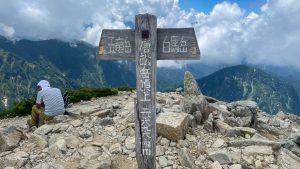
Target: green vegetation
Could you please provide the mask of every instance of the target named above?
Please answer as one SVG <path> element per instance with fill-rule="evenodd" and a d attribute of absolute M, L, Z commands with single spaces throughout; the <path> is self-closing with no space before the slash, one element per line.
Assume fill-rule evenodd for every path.
<path fill-rule="evenodd" d="M 120 86 L 122 87 L 118 87 L 117 90 L 120 91 L 129 91 L 131 92 L 135 89 L 127 86 Z"/>
<path fill-rule="evenodd" d="M 82 88 L 78 90 L 68 90 L 68 91 L 70 98 L 70 103 L 74 103 L 78 102 L 82 100 L 89 100 L 94 97 L 102 97 L 114 95 L 118 94 L 118 90 L 117 89 L 107 88 Z M 31 98 L 15 103 L 14 104 L 12 108 L 1 113 L 0 114 L 0 119 L 16 117 L 17 116 L 23 116 L 30 115 L 32 107 L 35 103 L 35 97 L 31 97 Z M 122 91 L 127 90 L 125 91 L 130 91 L 130 88 L 126 87 L 121 87 Z"/>
<path fill-rule="evenodd" d="M 201 89 L 204 94 L 215 98 L 229 102 L 240 100 L 252 100 L 257 102 L 260 108 L 264 111 L 272 114 L 276 114 L 277 112 L 282 111 L 296 114 L 300 115 L 300 102 L 299 97 L 294 87 L 289 84 L 285 81 L 280 80 L 280 79 L 273 75 L 256 68 L 240 65 L 226 68 L 216 72 L 212 74 L 197 81 Z"/>
<path fill-rule="evenodd" d="M 70 102 L 73 103 L 80 102 L 78 101 L 85 100 L 89 100 L 94 97 L 103 97 L 107 96 L 114 95 L 118 94 L 118 90 L 109 88 L 82 88 L 78 90 L 68 90 L 68 91 L 70 98 Z"/>
<path fill-rule="evenodd" d="M 36 98 L 32 97 L 28 99 L 14 104 L 13 108 L 12 108 L 1 113 L 0 114 L 0 119 L 9 118 L 19 116 L 25 116 L 30 114 L 31 112 L 32 107 L 35 103 L 35 99 Z"/>

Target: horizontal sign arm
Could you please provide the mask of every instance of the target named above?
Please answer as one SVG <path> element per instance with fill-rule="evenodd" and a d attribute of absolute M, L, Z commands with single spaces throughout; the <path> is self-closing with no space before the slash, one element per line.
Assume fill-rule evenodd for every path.
<path fill-rule="evenodd" d="M 200 52 L 194 29 L 192 28 L 173 28 L 163 29 L 157 28 L 157 60 L 196 60 L 200 58 Z M 135 59 L 135 30 L 131 29 L 116 30 L 112 30 L 104 29 L 102 33 L 97 54 L 97 59 L 106 60 L 122 60 Z"/>

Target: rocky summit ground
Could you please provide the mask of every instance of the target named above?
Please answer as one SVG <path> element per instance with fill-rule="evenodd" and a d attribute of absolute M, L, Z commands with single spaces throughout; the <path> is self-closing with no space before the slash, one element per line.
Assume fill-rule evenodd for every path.
<path fill-rule="evenodd" d="M 300 163 L 300 117 L 294 115 L 281 112 L 273 116 L 261 111 L 255 102 L 249 101 L 240 101 L 228 103 L 204 96 L 199 89 L 191 75 L 187 72 L 184 87 L 185 93 L 176 92 L 164 93 L 157 93 L 157 136 L 156 150 L 157 168 L 170 169 L 185 169 L 189 168 L 198 169 L 206 168 L 213 169 L 244 169 L 248 168 L 267 169 L 299 169 Z M 97 98 L 71 105 L 69 109 L 70 115 L 57 116 L 53 122 L 45 125 L 26 133 L 26 121 L 29 117 L 6 119 L 0 121 L 0 168 L 9 169 L 17 168 L 28 169 L 136 169 L 137 167 L 135 148 L 134 103 L 136 92 L 121 92 L 115 96 Z"/>

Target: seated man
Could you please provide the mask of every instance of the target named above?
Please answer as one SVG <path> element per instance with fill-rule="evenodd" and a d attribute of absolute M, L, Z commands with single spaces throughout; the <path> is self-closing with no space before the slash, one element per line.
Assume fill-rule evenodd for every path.
<path fill-rule="evenodd" d="M 41 80 L 37 85 L 38 89 L 37 100 L 36 98 L 36 103 L 37 104 L 32 107 L 31 117 L 31 121 L 29 121 L 29 127 L 34 126 L 38 127 L 38 126 L 41 122 L 42 124 L 46 121 L 52 120 L 54 116 L 58 115 L 62 115 L 65 111 L 64 102 L 60 89 L 56 88 L 51 88 L 49 82 L 45 80 Z"/>

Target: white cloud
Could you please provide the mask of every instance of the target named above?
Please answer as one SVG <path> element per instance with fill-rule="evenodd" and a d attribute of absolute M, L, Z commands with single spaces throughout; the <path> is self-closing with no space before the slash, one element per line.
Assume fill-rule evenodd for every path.
<path fill-rule="evenodd" d="M 12 38 L 15 32 L 14 28 L 10 26 L 8 26 L 0 22 L 0 34 L 8 38 Z"/>
<path fill-rule="evenodd" d="M 150 13 L 158 16 L 158 27 L 194 27 L 196 32 L 202 55 L 201 62 L 208 64 L 238 64 L 245 61 L 250 63 L 261 64 L 268 64 L 278 66 L 291 66 L 300 69 L 299 49 L 300 39 L 300 0 L 269 0 L 261 8 L 261 12 L 247 12 L 239 7 L 238 4 L 225 2 L 215 5 L 211 12 L 205 13 L 191 9 L 192 10 L 182 10 L 179 5 L 179 0 L 104 0 L 85 0 L 81 1 L 65 0 L 64 1 L 58 0 L 30 0 L 24 1 L 12 0 L 8 1 L 4 0 L 0 0 L 0 34 L 12 38 L 16 37 L 20 38 L 43 39 L 57 38 L 67 40 L 79 39 L 97 45 L 102 29 L 107 28 L 115 29 L 128 28 L 128 23 L 134 23 L 134 15 L 141 13 Z M 174 66 L 179 67 L 187 62 L 169 61 L 158 62 L 158 66 Z"/>

